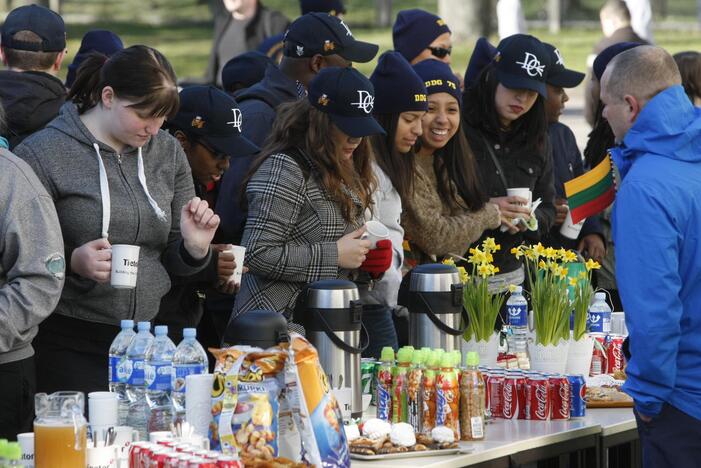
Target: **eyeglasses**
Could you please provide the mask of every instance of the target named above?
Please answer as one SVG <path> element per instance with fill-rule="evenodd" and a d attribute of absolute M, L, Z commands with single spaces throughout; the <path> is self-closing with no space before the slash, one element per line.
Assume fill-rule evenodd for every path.
<path fill-rule="evenodd" d="M 430 46 L 426 49 L 430 50 L 431 54 L 436 57 L 441 59 L 444 58 L 452 53 L 452 46 L 447 48 L 439 47 L 430 47 Z"/>
<path fill-rule="evenodd" d="M 228 156 L 230 155 L 220 152 L 219 152 L 203 142 L 205 141 L 201 139 L 197 139 L 196 142 L 198 144 L 213 155 L 215 159 L 220 160 L 224 160 L 230 157 Z"/>

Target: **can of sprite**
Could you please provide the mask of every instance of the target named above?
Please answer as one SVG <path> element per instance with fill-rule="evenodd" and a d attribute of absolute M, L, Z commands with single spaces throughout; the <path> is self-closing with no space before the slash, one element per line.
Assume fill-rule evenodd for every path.
<path fill-rule="evenodd" d="M 371 395 L 372 394 L 375 369 L 375 360 L 372 358 L 362 358 L 360 366 L 361 380 L 362 393 L 364 396 L 366 394 Z"/>

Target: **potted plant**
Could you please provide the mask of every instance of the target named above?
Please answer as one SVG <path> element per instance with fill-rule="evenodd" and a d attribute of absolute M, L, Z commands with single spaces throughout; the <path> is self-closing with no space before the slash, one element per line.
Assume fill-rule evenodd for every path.
<path fill-rule="evenodd" d="M 465 259 L 470 266 L 470 274 L 463 267 L 460 271 L 463 284 L 463 302 L 469 318 L 462 348 L 464 353 L 475 350 L 480 356 L 480 363 L 489 366 L 495 366 L 498 354 L 499 335 L 495 330 L 496 320 L 505 298 L 504 293 L 490 291 L 488 278 L 498 273 L 499 269 L 493 265 L 493 253 L 501 249 L 491 237 L 484 240 L 481 246 L 469 249 L 469 257 Z"/>
<path fill-rule="evenodd" d="M 536 245 L 515 247 L 510 251 L 518 258 L 524 257 L 527 280 L 530 286 L 531 309 L 535 338 L 534 343 L 529 348 L 532 368 L 540 371 L 561 373 L 565 372 L 570 334 L 569 325 L 571 306 L 568 294 L 568 264 L 578 259 L 576 254 L 570 250 L 546 248 L 540 242 Z"/>
<path fill-rule="evenodd" d="M 591 283 L 593 270 L 599 269 L 600 265 L 595 261 L 590 259 L 586 262 L 572 263 L 569 272 L 569 283 L 571 295 L 573 312 L 573 324 L 570 341 L 566 369 L 567 373 L 588 375 L 590 368 L 594 341 L 587 333 L 587 315 L 593 292 Z"/>

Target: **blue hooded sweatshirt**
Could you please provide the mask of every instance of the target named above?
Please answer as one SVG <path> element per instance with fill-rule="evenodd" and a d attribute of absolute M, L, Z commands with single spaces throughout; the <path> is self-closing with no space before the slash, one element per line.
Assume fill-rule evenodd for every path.
<path fill-rule="evenodd" d="M 626 323 L 629 331 L 631 358 L 626 370 L 628 377 L 623 389 L 634 398 L 637 412 L 650 416 L 657 415 L 666 403 L 701 421 L 701 110 L 693 107 L 681 86 L 673 86 L 658 94 L 646 104 L 620 146 L 610 151 L 623 179 L 615 201 L 613 221 L 617 282 L 626 314 Z"/>

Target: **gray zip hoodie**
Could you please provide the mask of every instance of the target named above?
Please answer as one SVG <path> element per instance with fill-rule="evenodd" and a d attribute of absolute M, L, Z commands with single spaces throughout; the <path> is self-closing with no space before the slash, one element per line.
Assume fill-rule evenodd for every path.
<path fill-rule="evenodd" d="M 34 354 L 31 343 L 37 332 L 37 325 L 50 314 L 58 302 L 63 284 L 65 264 L 63 253 L 63 242 L 57 216 L 52 200 L 41 183 L 27 164 L 8 151 L 0 148 L 0 324 L 0 364 L 26 359 Z"/>
<path fill-rule="evenodd" d="M 143 175 L 139 178 L 139 149 L 129 148 L 120 154 L 106 144 L 97 141 L 81 121 L 74 104 L 66 102 L 57 118 L 16 148 L 14 152 L 31 166 L 54 200 L 63 235 L 67 262 L 67 279 L 56 312 L 74 318 L 118 326 L 121 319 L 150 320 L 158 314 L 160 299 L 170 288 L 169 272 L 176 276 L 186 276 L 200 271 L 208 263 L 210 254 L 200 261 L 193 260 L 183 247 L 179 227 L 181 208 L 195 193 L 187 157 L 176 139 L 161 130 L 142 147 Z M 100 238 L 103 231 L 103 202 L 102 190 L 108 185 L 110 214 L 108 239 L 111 244 L 130 244 L 140 246 L 137 285 L 135 289 L 114 289 L 108 284 L 99 284 L 70 271 L 70 261 L 73 250 L 90 241 Z M 103 163 L 107 184 L 100 182 L 101 172 L 98 157 Z M 156 215 L 162 209 L 164 220 Z"/>

